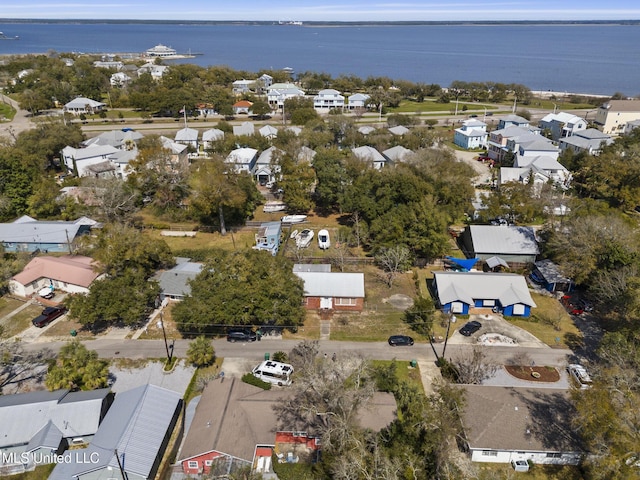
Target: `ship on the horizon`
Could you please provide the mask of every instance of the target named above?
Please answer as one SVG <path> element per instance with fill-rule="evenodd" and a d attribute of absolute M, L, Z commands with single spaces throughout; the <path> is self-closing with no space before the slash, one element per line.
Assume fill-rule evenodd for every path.
<path fill-rule="evenodd" d="M 19 38 L 19 36 L 12 36 L 14 37 L 7 36 L 2 32 L 0 32 L 0 40 L 18 40 Z"/>

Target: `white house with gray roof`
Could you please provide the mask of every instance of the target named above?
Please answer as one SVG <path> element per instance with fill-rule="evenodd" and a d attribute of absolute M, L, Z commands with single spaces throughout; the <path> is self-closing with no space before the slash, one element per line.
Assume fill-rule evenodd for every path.
<path fill-rule="evenodd" d="M 584 118 L 565 112 L 559 112 L 557 113 L 551 113 L 543 117 L 539 122 L 539 128 L 544 131 L 549 131 L 553 140 L 557 141 L 562 138 L 567 137 L 587 128 L 587 122 Z"/>
<path fill-rule="evenodd" d="M 530 124 L 529 120 L 523 117 L 514 114 L 510 114 L 503 117 L 499 119 L 497 128 L 498 130 L 507 128 L 513 126 L 517 127 L 528 128 Z"/>
<path fill-rule="evenodd" d="M 439 306 L 446 313 L 469 314 L 471 309 L 478 308 L 488 308 L 501 311 L 505 316 L 530 316 L 531 310 L 536 305 L 531 296 L 524 276 L 507 273 L 461 272 L 434 272 L 434 279 L 433 286 Z"/>
<path fill-rule="evenodd" d="M 612 144 L 613 140 L 610 135 L 604 133 L 599 130 L 591 128 L 580 131 L 560 140 L 559 147 L 562 152 L 569 150 L 573 151 L 575 153 L 585 152 L 591 155 L 599 155 L 603 147 Z"/>
<path fill-rule="evenodd" d="M 192 148 L 197 151 L 198 147 L 198 142 L 199 134 L 198 130 L 186 127 L 177 131 L 174 139 L 176 143 L 180 143 Z"/>
<path fill-rule="evenodd" d="M 509 263 L 533 263 L 539 253 L 539 248 L 535 236 L 534 230 L 530 227 L 518 226 L 470 225 L 465 228 L 461 238 L 465 254 L 470 258 L 476 257 L 482 260 L 497 256 Z"/>
<path fill-rule="evenodd" d="M 85 97 L 77 97 L 64 105 L 63 110 L 65 113 L 69 113 L 75 115 L 88 114 L 92 114 L 100 112 L 106 105 L 105 103 L 96 101 Z"/>
<path fill-rule="evenodd" d="M 90 391 L 71 392 L 66 390 L 42 391 L 0 396 L 0 472 L 0 476 L 30 470 L 38 464 L 45 463 L 53 463 L 48 456 L 53 452 L 57 454 L 63 453 L 70 444 L 81 444 L 88 443 L 97 431 L 113 400 L 110 389 L 101 389 Z M 23 455 L 30 459 L 24 463 Z"/>
<path fill-rule="evenodd" d="M 409 159 L 414 152 L 400 145 L 398 145 L 385 150 L 382 153 L 390 162 L 395 163 L 403 162 Z"/>
<path fill-rule="evenodd" d="M 207 130 L 203 132 L 202 137 L 202 143 L 205 150 L 212 148 L 214 142 L 219 141 L 224 139 L 224 131 L 216 128 L 212 128 Z"/>
<path fill-rule="evenodd" d="M 277 162 L 284 156 L 285 152 L 277 148 L 272 146 L 262 152 L 254 163 L 251 173 L 255 178 L 256 182 L 263 186 L 275 181 L 280 171 L 280 166 Z"/>
<path fill-rule="evenodd" d="M 74 240 L 79 236 L 90 231 L 91 226 L 84 223 L 82 219 L 74 221 L 39 221 L 26 215 L 10 223 L 0 223 L 0 243 L 6 252 L 60 252 L 69 253 Z"/>
<path fill-rule="evenodd" d="M 251 173 L 257 159 L 258 150 L 247 147 L 232 150 L 229 155 L 226 157 L 225 162 L 233 166 L 237 173 L 244 172 Z"/>
<path fill-rule="evenodd" d="M 82 451 L 83 455 L 79 456 L 72 455 L 69 462 L 57 463 L 48 480 L 69 480 L 78 479 L 85 480 L 121 478 L 121 467 L 128 480 L 152 480 L 155 476 L 180 413 L 182 402 L 181 394 L 153 385 L 148 384 L 117 394 L 116 398 L 88 447 Z"/>
<path fill-rule="evenodd" d="M 267 101 L 272 109 L 279 109 L 283 108 L 284 103 L 287 99 L 305 96 L 305 92 L 292 83 L 275 83 L 267 88 Z"/>
<path fill-rule="evenodd" d="M 160 289 L 160 299 L 163 300 L 166 298 L 172 300 L 182 300 L 187 296 L 191 294 L 191 290 L 190 281 L 194 279 L 203 269 L 203 264 L 198 262 L 191 262 L 185 258 L 178 258 L 176 266 L 166 271 L 157 273 L 154 277 L 158 282 Z"/>
<path fill-rule="evenodd" d="M 455 130 L 454 137 L 454 143 L 461 148 L 469 149 L 486 148 L 488 135 L 486 130 L 487 124 L 481 121 L 474 119 L 464 120 L 461 127 Z"/>
<path fill-rule="evenodd" d="M 251 122 L 243 122 L 242 124 L 233 126 L 233 134 L 236 136 L 253 136 L 255 133 L 255 125 Z"/>
<path fill-rule="evenodd" d="M 376 149 L 370 146 L 360 146 L 362 147 L 357 147 L 351 150 L 352 154 L 358 159 L 369 164 L 374 168 L 378 170 L 382 169 L 388 162 L 388 159 L 383 155 Z"/>
<path fill-rule="evenodd" d="M 348 97 L 348 101 L 347 106 L 349 110 L 362 109 L 367 109 L 367 104 L 370 98 L 369 94 L 356 93 Z"/>
<path fill-rule="evenodd" d="M 334 89 L 324 89 L 320 90 L 313 100 L 314 104 L 314 109 L 323 112 L 333 109 L 344 109 L 345 104 L 344 100 L 344 96 L 340 94 L 340 92 Z"/>

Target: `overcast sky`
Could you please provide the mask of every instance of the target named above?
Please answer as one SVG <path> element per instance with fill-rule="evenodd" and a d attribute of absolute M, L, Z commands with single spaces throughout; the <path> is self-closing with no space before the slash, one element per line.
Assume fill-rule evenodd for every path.
<path fill-rule="evenodd" d="M 59 19 L 121 19 L 166 20 L 238 20 L 289 21 L 293 20 L 310 21 L 388 21 L 493 20 L 631 20 L 640 19 L 640 2 L 636 0 L 503 0 L 451 0 L 428 0 L 400 2 L 373 2 L 366 0 L 323 1 L 307 0 L 130 0 L 132 2 L 100 0 L 82 2 L 51 0 L 2 0 L 0 8 L 0 18 Z"/>

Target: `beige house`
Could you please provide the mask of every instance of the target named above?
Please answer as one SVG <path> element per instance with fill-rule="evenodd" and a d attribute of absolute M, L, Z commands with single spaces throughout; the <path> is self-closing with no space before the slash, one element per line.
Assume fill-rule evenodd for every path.
<path fill-rule="evenodd" d="M 69 293 L 88 293 L 90 285 L 96 280 L 105 276 L 94 270 L 94 261 L 91 257 L 66 255 L 62 257 L 43 256 L 35 258 L 29 262 L 23 271 L 11 278 L 9 282 L 9 289 L 12 294 L 24 297 L 29 297 L 43 288 L 52 286 L 54 290 L 58 290 Z"/>
<path fill-rule="evenodd" d="M 596 113 L 595 122 L 605 134 L 614 135 L 619 135 L 623 134 L 627 123 L 636 120 L 640 119 L 640 100 L 610 100 L 599 107 Z"/>

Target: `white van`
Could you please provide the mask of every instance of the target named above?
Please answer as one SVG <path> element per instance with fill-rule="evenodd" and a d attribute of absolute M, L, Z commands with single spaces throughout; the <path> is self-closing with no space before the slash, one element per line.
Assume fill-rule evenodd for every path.
<path fill-rule="evenodd" d="M 294 370 L 292 365 L 268 360 L 261 363 L 252 370 L 252 374 L 256 377 L 266 382 L 282 386 L 286 386 L 291 385 L 292 382 L 290 376 L 292 375 Z"/>
<path fill-rule="evenodd" d="M 329 248 L 330 246 L 330 239 L 328 230 L 324 229 L 323 229 L 319 231 L 318 236 L 318 244 L 319 248 L 324 250 Z"/>

